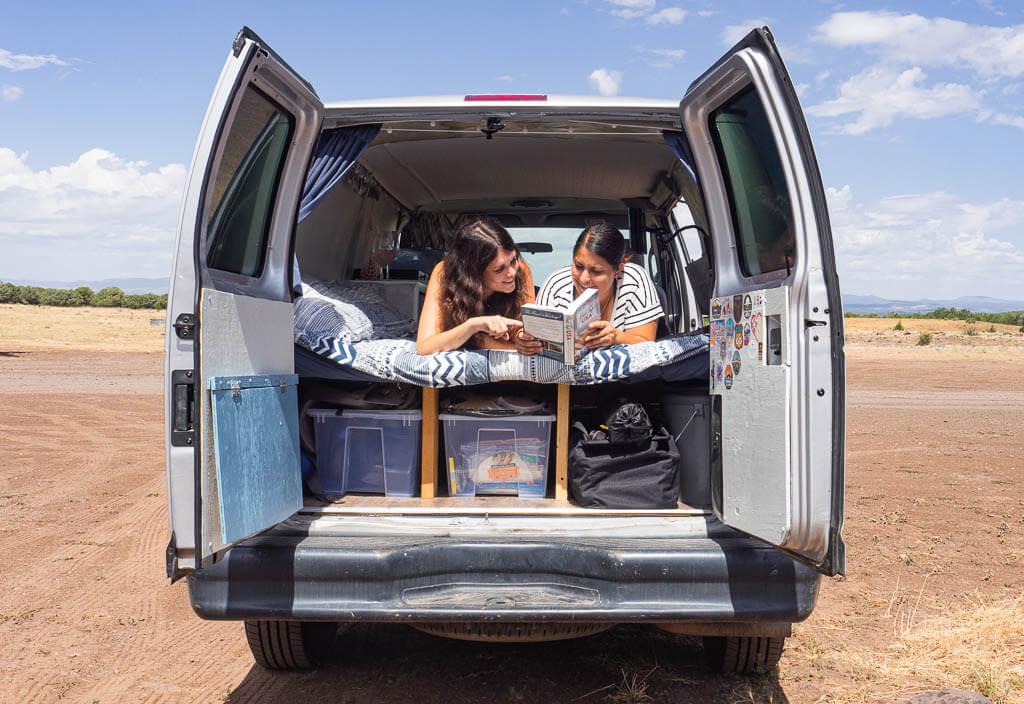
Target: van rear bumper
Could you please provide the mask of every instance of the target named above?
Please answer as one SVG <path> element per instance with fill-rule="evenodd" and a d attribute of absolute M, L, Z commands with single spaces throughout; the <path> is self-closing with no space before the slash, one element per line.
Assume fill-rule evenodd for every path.
<path fill-rule="evenodd" d="M 491 621 L 544 622 L 573 621 L 640 622 L 797 622 L 811 614 L 820 584 L 818 573 L 758 541 L 733 533 L 722 536 L 657 539 L 643 538 L 592 538 L 519 535 L 496 539 L 432 536 L 312 536 L 276 529 L 231 548 L 216 565 L 189 574 L 189 592 L 195 613 L 206 619 L 324 620 L 336 621 Z"/>

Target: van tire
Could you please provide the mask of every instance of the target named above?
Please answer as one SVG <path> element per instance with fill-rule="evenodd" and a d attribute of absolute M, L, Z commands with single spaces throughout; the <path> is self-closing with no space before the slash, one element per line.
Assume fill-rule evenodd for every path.
<path fill-rule="evenodd" d="M 703 641 L 705 656 L 709 665 L 713 668 L 724 673 L 747 674 L 758 672 L 767 672 L 773 669 L 778 663 L 784 648 L 785 638 L 777 637 L 732 636 L 704 636 Z"/>
<path fill-rule="evenodd" d="M 308 670 L 317 667 L 330 652 L 334 644 L 339 624 L 332 622 L 274 621 L 266 620 L 246 620 L 244 623 L 247 642 L 257 664 L 268 670 Z"/>

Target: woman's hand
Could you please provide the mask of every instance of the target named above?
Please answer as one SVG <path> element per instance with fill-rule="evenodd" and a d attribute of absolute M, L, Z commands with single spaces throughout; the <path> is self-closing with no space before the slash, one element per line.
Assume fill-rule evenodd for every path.
<path fill-rule="evenodd" d="M 582 335 L 579 341 L 589 349 L 609 346 L 617 344 L 620 331 L 613 327 L 609 321 L 605 320 L 595 320 L 589 324 L 587 332 Z"/>
<path fill-rule="evenodd" d="M 539 353 L 542 348 L 542 343 L 538 341 L 524 331 L 520 330 L 519 332 L 513 335 L 515 347 L 520 354 L 531 355 Z"/>
<path fill-rule="evenodd" d="M 482 332 L 494 339 L 498 340 L 509 341 L 511 338 L 511 331 L 522 327 L 521 321 L 508 318 L 498 315 L 476 317 L 472 319 L 478 332 Z"/>

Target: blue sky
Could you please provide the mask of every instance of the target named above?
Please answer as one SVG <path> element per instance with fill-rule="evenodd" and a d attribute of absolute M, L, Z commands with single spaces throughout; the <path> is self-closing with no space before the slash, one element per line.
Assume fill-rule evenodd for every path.
<path fill-rule="evenodd" d="M 710 3 L 681 0 L 591 0 L 425 3 L 397 1 L 376 3 L 257 3 L 11 3 L 5 8 L 0 26 L 0 278 L 65 280 L 168 275 L 182 187 L 203 113 L 234 35 L 243 24 L 251 27 L 313 84 L 324 100 L 410 95 L 512 91 L 674 98 L 753 25 L 771 25 L 800 94 L 828 193 L 843 292 L 897 298 L 944 298 L 972 294 L 1024 300 L 1024 6 L 1010 0 L 880 3 L 815 1 Z"/>

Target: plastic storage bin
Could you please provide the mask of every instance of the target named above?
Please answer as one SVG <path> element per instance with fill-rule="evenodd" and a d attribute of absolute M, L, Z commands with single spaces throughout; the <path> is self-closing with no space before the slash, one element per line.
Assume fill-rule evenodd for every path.
<path fill-rule="evenodd" d="M 555 420 L 553 415 L 486 418 L 442 413 L 439 417 L 443 424 L 449 494 L 453 496 L 473 496 L 477 494 L 505 494 L 523 497 L 544 497 L 547 491 L 548 461 L 551 428 Z"/>
<path fill-rule="evenodd" d="M 335 410 L 311 409 L 307 413 L 314 418 L 318 478 L 323 491 L 332 494 L 344 494 L 352 492 L 376 493 L 399 497 L 417 496 L 419 487 L 421 414 L 419 410 L 382 411 L 345 410 L 339 416 Z"/>

